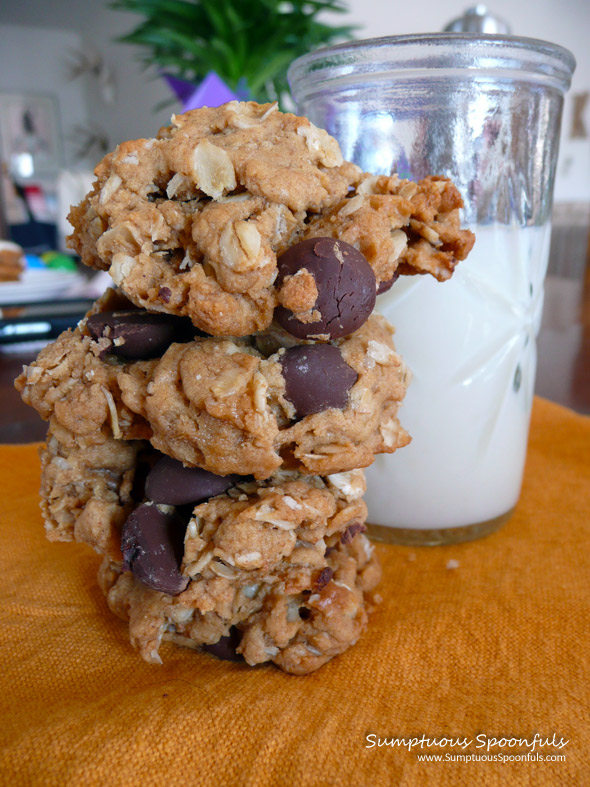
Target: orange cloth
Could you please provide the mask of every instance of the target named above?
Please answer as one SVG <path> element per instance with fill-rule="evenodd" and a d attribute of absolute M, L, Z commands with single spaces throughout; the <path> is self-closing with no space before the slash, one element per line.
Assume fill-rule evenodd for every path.
<path fill-rule="evenodd" d="M 515 515 L 501 531 L 481 541 L 439 549 L 377 546 L 384 565 L 383 600 L 357 646 L 308 677 L 293 677 L 269 666 L 252 669 L 167 644 L 162 647 L 163 666 L 144 664 L 129 646 L 126 626 L 110 613 L 95 580 L 100 558 L 83 545 L 47 543 L 37 505 L 38 465 L 35 446 L 1 447 L 1 521 L 0 580 L 2 588 L 0 779 L 6 785 L 215 785 L 364 786 L 397 785 L 590 785 L 590 644 L 590 420 L 537 398 L 534 409 L 524 490 Z M 382 738 L 454 736 L 475 741 L 466 749 L 447 747 L 443 752 L 484 755 L 476 736 L 529 738 L 535 734 L 570 740 L 562 749 L 536 748 L 543 754 L 566 754 L 562 762 L 419 762 L 415 753 L 441 753 L 437 748 L 366 747 L 369 733 Z M 523 754 L 527 746 L 513 747 L 491 748 L 490 754 Z"/>

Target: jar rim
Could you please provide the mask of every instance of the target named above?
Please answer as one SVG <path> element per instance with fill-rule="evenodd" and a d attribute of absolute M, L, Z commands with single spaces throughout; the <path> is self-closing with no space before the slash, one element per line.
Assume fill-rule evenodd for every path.
<path fill-rule="evenodd" d="M 350 41 L 315 50 L 294 60 L 288 69 L 288 78 L 294 98 L 299 103 L 310 88 L 316 89 L 329 82 L 358 82 L 364 77 L 394 73 L 398 76 L 427 71 L 431 77 L 436 69 L 448 75 L 451 71 L 471 71 L 473 77 L 477 70 L 501 77 L 503 73 L 513 77 L 517 71 L 525 81 L 527 77 L 555 86 L 565 93 L 569 87 L 576 62 L 572 53 L 564 47 L 544 40 L 517 36 L 460 32 L 449 33 L 408 34 Z"/>

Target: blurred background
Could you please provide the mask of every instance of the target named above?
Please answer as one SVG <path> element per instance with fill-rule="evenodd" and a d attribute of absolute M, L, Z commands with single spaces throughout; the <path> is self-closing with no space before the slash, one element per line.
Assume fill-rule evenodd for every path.
<path fill-rule="evenodd" d="M 11 398 L 11 380 L 42 343 L 77 321 L 91 300 L 105 288 L 104 275 L 92 280 L 65 247 L 68 205 L 79 201 L 91 187 L 93 166 L 121 140 L 154 135 L 183 105 L 171 87 L 186 100 L 192 91 L 184 84 L 171 85 L 162 72 L 183 76 L 197 88 L 208 71 L 216 71 L 236 95 L 265 99 L 285 89 L 284 73 L 292 57 L 320 44 L 355 38 L 440 31 L 460 24 L 470 5 L 463 0 L 425 0 L 421 3 L 404 3 L 394 0 L 360 0 L 309 2 L 222 0 L 196 2 L 215 34 L 198 41 L 189 24 L 177 25 L 166 45 L 161 37 L 168 21 L 183 10 L 175 0 L 124 0 L 111 4 L 97 0 L 4 0 L 0 6 L 0 314 L 0 393 Z M 539 342 L 538 393 L 590 414 L 590 284 L 589 263 L 590 191 L 590 1 L 586 0 L 494 0 L 470 15 L 491 17 L 499 32 L 548 40 L 570 49 L 578 63 L 565 104 L 554 201 L 553 234 L 544 319 Z M 236 29 L 248 15 L 260 14 L 258 50 L 250 50 L 251 42 L 237 41 Z M 0 440 L 21 439 L 21 428 L 10 414 L 0 421 Z M 293 18 L 284 44 L 278 18 L 284 12 L 294 13 Z M 178 68 L 182 60 L 191 60 L 193 70 Z M 134 32 L 134 43 L 117 40 Z M 290 106 L 288 96 L 282 95 L 282 106 Z"/>

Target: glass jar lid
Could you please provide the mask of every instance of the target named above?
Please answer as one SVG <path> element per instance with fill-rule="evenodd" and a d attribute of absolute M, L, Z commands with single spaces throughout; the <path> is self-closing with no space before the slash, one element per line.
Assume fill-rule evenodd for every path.
<path fill-rule="evenodd" d="M 576 62 L 570 51 L 556 44 L 536 39 L 512 36 L 468 33 L 430 33 L 383 37 L 350 42 L 316 50 L 295 60 L 289 68 L 288 77 L 292 92 L 298 104 L 304 102 L 309 94 L 323 89 L 379 80 L 384 78 L 411 79 L 437 75 L 464 79 L 483 75 L 495 79 L 516 79 L 540 83 L 564 93 L 568 90 Z"/>

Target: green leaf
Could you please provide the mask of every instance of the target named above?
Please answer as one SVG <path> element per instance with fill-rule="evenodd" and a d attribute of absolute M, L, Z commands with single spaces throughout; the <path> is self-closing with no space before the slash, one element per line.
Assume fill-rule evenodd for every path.
<path fill-rule="evenodd" d="M 258 70 L 256 75 L 249 83 L 249 88 L 255 96 L 262 86 L 268 81 L 277 77 L 277 75 L 283 72 L 293 59 L 291 51 L 286 51 L 277 53 L 267 61 L 266 65 Z"/>
<path fill-rule="evenodd" d="M 117 40 L 140 47 L 142 63 L 172 70 L 180 78 L 197 81 L 213 70 L 233 89 L 241 79 L 246 80 L 253 97 L 261 101 L 279 99 L 288 92 L 286 76 L 287 68 L 293 59 L 313 49 L 350 36 L 355 28 L 350 25 L 333 26 L 319 19 L 325 12 L 344 14 L 348 7 L 340 0 L 240 0 L 114 0 L 109 7 L 141 15 L 142 20 L 136 28 Z"/>

